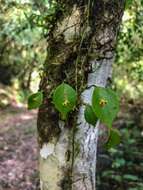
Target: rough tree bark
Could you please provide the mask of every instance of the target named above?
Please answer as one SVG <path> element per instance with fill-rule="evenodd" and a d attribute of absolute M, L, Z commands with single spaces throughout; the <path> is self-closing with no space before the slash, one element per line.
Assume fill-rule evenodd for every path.
<path fill-rule="evenodd" d="M 40 149 L 40 154 L 39 158 L 40 166 L 40 176 L 41 190 L 96 190 L 96 155 L 98 135 L 99 121 L 97 123 L 95 128 L 86 123 L 84 116 L 84 106 L 82 102 L 90 104 L 93 90 L 95 86 L 106 86 L 106 84 L 111 75 L 112 64 L 114 59 L 114 54 L 116 43 L 117 34 L 123 13 L 124 7 L 124 0 L 81 0 L 79 1 L 69 0 L 56 1 L 63 9 L 58 9 L 53 20 L 54 20 L 48 35 L 48 39 L 47 58 L 44 67 L 43 77 L 41 81 L 40 88 L 44 93 L 44 101 L 42 106 L 40 107 L 38 117 L 38 137 Z M 78 94 L 79 99 L 78 104 L 78 108 L 70 114 L 68 120 L 65 122 L 61 121 L 59 114 L 52 104 L 51 92 L 55 87 L 64 81 L 74 87 Z"/>

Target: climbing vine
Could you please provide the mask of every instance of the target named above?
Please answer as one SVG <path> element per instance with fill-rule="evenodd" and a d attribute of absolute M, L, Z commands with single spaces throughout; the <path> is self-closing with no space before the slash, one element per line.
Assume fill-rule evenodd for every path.
<path fill-rule="evenodd" d="M 95 87 L 92 97 L 91 106 L 81 101 L 80 97 L 82 92 L 87 88 L 87 76 L 92 70 L 92 65 L 88 63 L 94 53 L 94 57 L 99 60 L 104 58 L 104 51 L 103 55 L 99 54 L 95 55 L 95 49 L 102 48 L 103 44 L 102 45 L 98 43 L 98 40 L 94 39 L 94 29 L 92 21 L 93 17 L 93 12 L 95 12 L 93 5 L 93 1 L 89 0 L 85 1 L 67 1 L 63 0 L 59 2 L 58 0 L 52 0 L 50 6 L 53 11 L 50 11 L 50 15 L 45 16 L 46 27 L 48 27 L 47 38 L 48 43 L 47 54 L 47 58 L 45 62 L 44 73 L 43 77 L 41 81 L 39 92 L 36 93 L 30 96 L 28 100 L 28 109 L 34 109 L 40 107 L 44 104 L 46 109 L 45 96 L 49 107 L 54 108 L 59 112 L 59 118 L 65 121 L 65 124 L 68 121 L 70 113 L 78 110 L 79 106 L 83 105 L 85 108 L 84 114 L 85 120 L 90 126 L 96 127 L 97 120 L 99 120 L 107 126 L 109 133 L 109 137 L 106 146 L 108 148 L 119 143 L 120 135 L 117 130 L 112 129 L 112 124 L 119 110 L 119 102 L 118 97 L 112 89 L 100 87 Z M 72 37 L 72 40 L 67 42 L 65 35 L 66 31 L 74 27 L 76 31 Z M 74 13 L 79 19 L 76 24 L 68 26 L 68 22 Z M 63 27 L 61 23 L 65 23 L 64 29 L 61 30 L 59 26 Z M 102 24 L 100 23 L 96 22 L 96 28 Z"/>

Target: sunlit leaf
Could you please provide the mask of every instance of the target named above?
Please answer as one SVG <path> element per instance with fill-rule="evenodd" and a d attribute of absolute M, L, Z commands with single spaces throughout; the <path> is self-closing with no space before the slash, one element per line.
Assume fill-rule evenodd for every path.
<path fill-rule="evenodd" d="M 110 89 L 101 87 L 96 87 L 93 93 L 92 100 L 92 106 L 95 113 L 98 118 L 105 124 L 109 127 L 113 126 L 112 125 L 112 123 L 117 114 L 119 110 L 119 101 L 118 97 L 115 93 L 115 92 Z"/>
<path fill-rule="evenodd" d="M 68 84 L 62 83 L 62 84 L 58 86 L 55 90 L 53 94 L 53 102 L 57 110 L 61 113 L 62 117 L 63 120 L 64 118 L 64 121 L 67 117 L 67 114 L 74 109 L 76 103 L 77 97 L 76 91 L 70 86 Z"/>

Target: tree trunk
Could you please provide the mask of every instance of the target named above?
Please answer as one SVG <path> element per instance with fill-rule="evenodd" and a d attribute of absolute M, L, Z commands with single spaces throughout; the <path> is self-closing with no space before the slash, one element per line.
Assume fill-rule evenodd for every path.
<path fill-rule="evenodd" d="M 39 158 L 40 166 L 40 176 L 41 190 L 96 190 L 96 155 L 99 124 L 99 120 L 94 128 L 85 122 L 84 115 L 84 105 L 81 103 L 91 103 L 92 92 L 95 86 L 106 86 L 108 80 L 111 76 L 111 70 L 114 57 L 114 53 L 116 42 L 116 38 L 124 8 L 124 0 L 102 0 L 84 1 L 64 0 L 60 1 L 56 0 L 63 9 L 57 9 L 51 25 L 51 29 L 48 35 L 48 53 L 44 68 L 43 77 L 41 81 L 40 88 L 44 93 L 44 101 L 42 106 L 40 107 L 38 117 L 38 137 L 40 149 L 40 154 Z M 63 82 L 63 81 L 75 88 L 78 94 L 78 108 L 70 114 L 66 122 L 60 120 L 60 116 L 52 103 L 51 93 L 55 87 Z"/>

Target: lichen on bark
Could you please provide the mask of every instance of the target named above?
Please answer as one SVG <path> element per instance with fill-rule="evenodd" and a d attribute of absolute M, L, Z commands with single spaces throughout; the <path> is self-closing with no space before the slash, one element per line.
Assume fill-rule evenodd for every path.
<path fill-rule="evenodd" d="M 43 74 L 40 85 L 40 89 L 44 92 L 44 100 L 42 105 L 39 110 L 38 119 L 38 135 L 39 145 L 42 150 L 43 144 L 53 143 L 53 152 L 45 159 L 40 156 L 41 189 L 44 190 L 95 190 L 96 154 L 96 150 L 98 134 L 99 121 L 96 129 L 86 123 L 84 117 L 84 106 L 80 104 L 83 102 L 91 103 L 91 97 L 95 85 L 100 86 L 105 86 L 108 79 L 111 73 L 111 68 L 114 58 L 114 53 L 116 42 L 116 38 L 124 8 L 124 0 L 87 0 L 69 1 L 61 0 L 63 1 L 56 0 L 63 9 L 58 9 L 53 20 L 50 31 L 48 35 L 47 48 L 47 56 L 44 67 Z M 78 96 L 77 108 L 69 114 L 68 120 L 64 122 L 59 120 L 61 120 L 60 115 L 54 107 L 52 100 L 52 91 L 63 81 L 69 84 L 76 89 Z"/>

